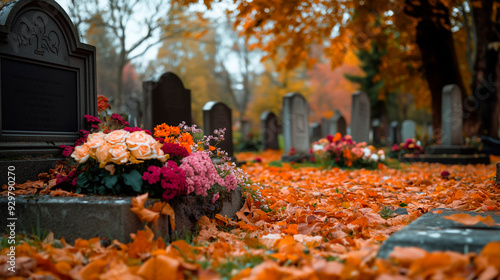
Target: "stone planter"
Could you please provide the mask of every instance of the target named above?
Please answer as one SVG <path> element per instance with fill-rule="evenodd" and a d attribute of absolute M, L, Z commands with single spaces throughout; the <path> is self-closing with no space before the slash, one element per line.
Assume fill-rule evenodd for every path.
<path fill-rule="evenodd" d="M 26 195 L 24 196 L 16 196 L 15 215 L 16 233 L 32 233 L 52 231 L 56 238 L 64 237 L 66 241 L 73 242 L 78 238 L 88 239 L 95 237 L 107 238 L 111 240 L 116 239 L 121 242 L 127 242 L 131 241 L 130 234 L 144 228 L 144 223 L 130 210 L 132 203 L 132 197 L 91 196 L 77 197 L 57 197 L 45 195 Z M 175 213 L 176 230 L 174 232 L 170 226 L 168 216 L 161 215 L 156 226 L 153 230 L 157 237 L 161 237 L 167 241 L 176 237 L 181 237 L 187 234 L 196 232 L 196 222 L 204 215 L 212 218 L 218 213 L 223 216 L 232 217 L 243 205 L 241 189 L 238 187 L 229 197 L 220 199 L 213 205 L 210 200 L 191 196 L 175 198 L 169 202 Z M 7 218 L 7 197 L 0 197 L 0 219 L 5 222 Z M 159 199 L 148 199 L 146 206 L 151 205 Z"/>

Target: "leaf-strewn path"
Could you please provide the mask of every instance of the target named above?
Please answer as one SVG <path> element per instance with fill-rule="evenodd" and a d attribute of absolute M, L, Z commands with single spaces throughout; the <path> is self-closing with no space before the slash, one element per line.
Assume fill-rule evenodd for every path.
<path fill-rule="evenodd" d="M 499 277 L 500 265 L 500 243 L 490 243 L 479 256 L 437 252 L 429 253 L 415 248 L 397 249 L 392 254 L 392 260 L 374 259 L 380 244 L 390 235 L 433 208 L 441 207 L 481 211 L 500 211 L 500 188 L 494 186 L 494 166 L 448 166 L 436 164 L 422 164 L 402 165 L 400 169 L 362 170 L 323 170 L 311 167 L 295 168 L 285 163 L 283 167 L 269 166 L 267 162 L 277 157 L 273 152 L 258 155 L 263 163 L 252 163 L 243 167 L 256 185 L 250 189 L 249 199 L 235 221 L 219 216 L 212 220 L 205 218 L 199 221 L 200 232 L 191 245 L 181 240 L 168 245 L 159 240 L 154 240 L 150 230 L 140 231 L 135 236 L 134 242 L 127 244 L 114 243 L 106 248 L 98 239 L 78 240 L 74 246 L 65 243 L 35 242 L 18 246 L 17 255 L 22 276 L 51 275 L 42 279 L 179 279 L 183 278 L 214 279 L 224 278 L 245 279 L 422 279 L 432 276 L 445 280 L 454 277 L 488 279 Z M 7 266 L 4 255 L 0 260 L 0 277 Z M 239 155 L 248 159 L 251 155 Z"/>

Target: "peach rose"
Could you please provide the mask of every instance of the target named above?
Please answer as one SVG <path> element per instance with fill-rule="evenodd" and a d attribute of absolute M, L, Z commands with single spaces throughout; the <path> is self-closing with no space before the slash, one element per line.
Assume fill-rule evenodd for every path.
<path fill-rule="evenodd" d="M 110 143 L 114 145 L 120 143 L 125 143 L 130 133 L 124 130 L 115 130 L 105 135 L 104 139 Z"/>
<path fill-rule="evenodd" d="M 85 144 L 76 147 L 71 155 L 78 163 L 83 163 L 87 161 L 90 156 L 89 149 L 90 151 L 90 149 L 89 145 L 85 143 Z"/>
<path fill-rule="evenodd" d="M 161 162 L 165 162 L 169 157 L 169 155 L 165 155 L 162 149 L 162 144 L 158 142 L 155 142 L 152 146 L 153 152 L 155 153 L 156 159 L 160 160 Z"/>
<path fill-rule="evenodd" d="M 94 133 L 89 135 L 87 139 L 86 144 L 89 145 L 90 150 L 89 151 L 90 156 L 94 158 L 95 158 L 95 152 L 97 151 L 98 147 L 102 145 L 105 142 L 104 138 L 105 134 L 101 132 L 97 132 L 99 133 Z"/>
<path fill-rule="evenodd" d="M 110 143 L 106 142 L 98 148 L 96 152 L 96 158 L 100 164 L 101 169 L 102 168 L 110 161 L 111 157 L 110 150 L 112 146 Z"/>
<path fill-rule="evenodd" d="M 111 158 L 111 162 L 118 164 L 124 164 L 128 162 L 129 154 L 130 154 L 128 150 L 127 145 L 123 143 L 119 144 L 117 144 L 112 146 L 110 150 Z"/>
<path fill-rule="evenodd" d="M 152 148 L 152 145 L 157 142 L 152 136 L 143 131 L 131 132 L 126 142 L 127 146 L 131 153 L 131 155 L 137 159 L 144 160 L 156 158 L 156 154 Z"/>

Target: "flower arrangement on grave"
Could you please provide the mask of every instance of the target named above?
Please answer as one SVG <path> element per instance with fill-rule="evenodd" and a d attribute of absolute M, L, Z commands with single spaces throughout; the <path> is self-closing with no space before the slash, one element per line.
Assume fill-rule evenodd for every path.
<path fill-rule="evenodd" d="M 358 143 L 355 142 L 350 135 L 342 136 L 339 132 L 334 136 L 330 135 L 313 143 L 311 151 L 313 154 L 316 161 L 319 160 L 324 165 L 330 167 L 369 168 L 377 168 L 379 164 L 383 164 L 385 161 L 385 154 L 383 150 L 378 150 L 364 142 Z"/>
<path fill-rule="evenodd" d="M 404 142 L 398 145 L 399 144 L 394 144 L 391 149 L 390 157 L 392 158 L 396 158 L 404 156 L 417 156 L 423 154 L 424 154 L 424 150 L 414 138 L 409 138 Z"/>
<path fill-rule="evenodd" d="M 205 197 L 209 196 L 213 203 L 220 197 L 245 184 L 247 179 L 244 173 L 231 162 L 226 152 L 217 147 L 217 144 L 224 140 L 225 129 L 215 130 L 213 135 L 198 137 L 202 131 L 195 126 L 188 126 L 182 123 L 177 126 L 171 126 L 164 124 L 159 125 L 154 129 L 154 133 L 137 127 L 128 127 L 128 123 L 119 114 L 113 114 L 102 121 L 96 117 L 85 115 L 89 130 L 80 131 L 81 138 L 77 140 L 74 147 L 68 146 L 63 146 L 63 155 L 68 156 L 79 165 L 65 176 L 58 176 L 57 184 L 71 184 L 77 193 L 97 194 L 130 195 L 149 193 L 149 197 L 159 197 L 166 201 L 170 200 L 175 197 L 193 194 Z"/>

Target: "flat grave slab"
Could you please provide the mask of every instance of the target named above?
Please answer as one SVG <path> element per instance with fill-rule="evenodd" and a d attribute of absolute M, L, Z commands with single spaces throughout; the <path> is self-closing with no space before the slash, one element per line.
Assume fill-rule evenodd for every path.
<path fill-rule="evenodd" d="M 402 162 L 410 162 L 408 163 L 417 162 L 437 163 L 446 164 L 459 164 L 463 165 L 472 164 L 490 164 L 490 159 L 489 155 L 482 154 L 472 155 L 463 155 L 457 154 L 453 155 L 441 154 L 421 155 L 409 157 L 401 157 L 400 160 Z"/>
<path fill-rule="evenodd" d="M 66 241 L 73 242 L 78 238 L 88 239 L 95 237 L 107 238 L 111 240 L 116 239 L 121 242 L 131 242 L 130 234 L 144 228 L 144 224 L 130 209 L 132 205 L 132 197 L 93 196 L 75 197 L 57 197 L 46 195 L 22 195 L 15 198 L 16 233 L 32 233 L 52 231 L 56 238 L 64 237 Z M 231 196 L 212 204 L 209 198 L 203 199 L 193 196 L 187 196 L 174 199 L 168 202 L 174 208 L 176 229 L 174 233 L 169 224 L 169 217 L 161 214 L 157 224 L 153 230 L 156 235 L 167 241 L 177 236 L 181 237 L 185 234 L 196 230 L 196 222 L 204 215 L 211 217 L 218 213 L 223 216 L 232 217 L 243 207 L 241 188 L 237 187 L 235 191 L 231 192 Z M 7 209 L 7 197 L 0 197 L 0 209 Z M 2 221 L 7 221 L 7 211 L 2 211 L 0 215 Z M 152 206 L 159 199 L 148 199 L 146 206 Z"/>
<path fill-rule="evenodd" d="M 396 246 L 403 247 L 418 247 L 426 250 L 430 252 L 435 251 L 453 251 L 461 253 L 475 252 L 479 253 L 486 244 L 493 241 L 500 241 L 500 225 L 487 226 L 481 222 L 474 225 L 470 226 L 451 220 L 444 218 L 453 214 L 469 214 L 472 216 L 480 215 L 484 217 L 489 215 L 494 219 L 497 224 L 500 224 L 500 213 L 497 211 L 481 213 L 477 213 L 472 211 L 467 211 L 439 208 L 430 211 L 419 218 L 401 230 L 390 236 L 382 245 L 378 253 L 377 257 L 386 259 Z"/>

